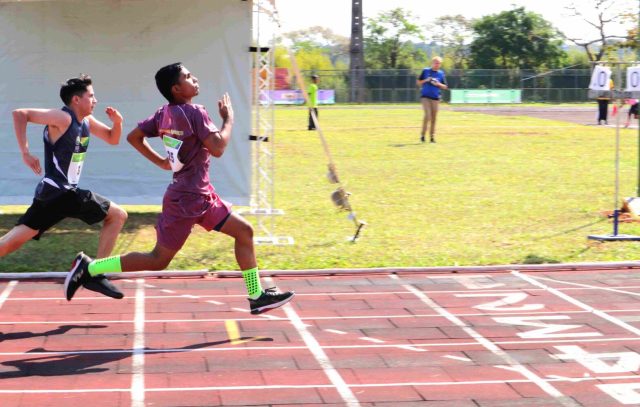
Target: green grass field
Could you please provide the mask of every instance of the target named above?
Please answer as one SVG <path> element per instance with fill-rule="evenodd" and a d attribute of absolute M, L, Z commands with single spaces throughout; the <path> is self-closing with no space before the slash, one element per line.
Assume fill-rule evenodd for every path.
<path fill-rule="evenodd" d="M 369 223 L 356 245 L 345 241 L 354 231 L 354 224 L 330 202 L 330 195 L 335 187 L 326 180 L 326 160 L 317 133 L 306 131 L 306 110 L 294 108 L 278 108 L 276 115 L 276 206 L 287 214 L 276 219 L 276 234 L 294 237 L 295 246 L 257 246 L 258 261 L 262 269 L 286 269 L 351 267 L 460 265 L 637 260 L 640 243 L 601 243 L 587 240 L 588 233 L 612 233 L 611 223 L 600 215 L 600 211 L 613 209 L 615 129 L 522 117 L 502 117 L 473 113 L 440 112 L 437 144 L 418 143 L 421 110 L 413 105 L 320 109 L 320 119 L 342 180 L 352 195 L 351 202 L 358 215 Z M 30 242 L 19 251 L 0 259 L 0 271 L 65 271 L 78 249 L 95 255 L 98 228 L 66 220 L 39 242 Z M 231 238 L 197 229 L 170 267 L 174 269 L 236 269 Z M 159 207 L 128 207 L 130 218 L 114 252 L 150 250 L 155 242 L 154 224 Z M 621 197 L 636 195 L 637 163 L 637 130 L 621 131 Z M 0 234 L 11 228 L 24 207 L 2 207 Z M 621 233 L 640 234 L 640 224 L 621 224 Z"/>

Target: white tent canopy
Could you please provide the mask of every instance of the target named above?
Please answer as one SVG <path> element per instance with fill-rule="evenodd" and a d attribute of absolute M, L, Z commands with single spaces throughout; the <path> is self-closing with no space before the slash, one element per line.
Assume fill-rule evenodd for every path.
<path fill-rule="evenodd" d="M 222 125 L 217 110 L 217 101 L 225 91 L 231 95 L 236 117 L 231 144 L 221 159 L 212 159 L 211 177 L 218 192 L 224 199 L 239 205 L 249 205 L 251 173 L 249 134 L 251 130 L 251 58 L 248 51 L 251 40 L 252 2 L 236 0 L 115 0 L 8 2 L 0 0 L 0 141 L 3 147 L 0 151 L 0 204 L 29 204 L 39 178 L 22 161 L 13 130 L 11 111 L 19 107 L 55 108 L 63 106 L 58 94 L 60 82 L 84 72 L 92 76 L 98 103 L 94 116 L 109 125 L 104 109 L 110 105 L 120 110 L 124 117 L 124 130 L 120 146 L 110 146 L 93 136 L 80 183 L 80 188 L 91 189 L 119 203 L 127 204 L 159 203 L 172 175 L 151 164 L 126 142 L 126 134 L 166 102 L 155 87 L 154 76 L 159 67 L 181 60 L 200 80 L 200 94 L 193 102 L 206 106 L 215 124 Z M 28 130 L 30 150 L 43 159 L 42 126 L 30 124 Z M 163 150 L 158 140 L 149 140 L 158 151 Z"/>

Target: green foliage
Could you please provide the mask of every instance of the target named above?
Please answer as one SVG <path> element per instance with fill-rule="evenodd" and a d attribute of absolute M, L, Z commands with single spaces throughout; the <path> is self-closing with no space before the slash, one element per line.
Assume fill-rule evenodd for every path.
<path fill-rule="evenodd" d="M 392 10 L 380 13 L 376 18 L 368 18 L 365 27 L 365 36 L 364 43 L 366 67 L 370 69 L 413 69 L 426 66 L 427 61 L 426 55 L 415 46 L 414 41 L 418 40 L 425 41 L 421 30 L 411 12 L 401 8 L 397 8 Z"/>
<path fill-rule="evenodd" d="M 329 70 L 334 68 L 328 55 L 323 52 L 323 50 L 316 48 L 306 50 L 308 49 L 301 49 L 296 52 L 296 60 L 300 69 L 303 70 L 317 71 L 322 70 Z"/>
<path fill-rule="evenodd" d="M 565 57 L 557 31 L 541 15 L 527 11 L 522 7 L 483 17 L 473 23 L 473 27 L 476 37 L 470 46 L 472 64 L 474 68 L 540 68 L 560 66 Z"/>
<path fill-rule="evenodd" d="M 347 67 L 346 56 L 348 49 L 348 38 L 334 34 L 331 30 L 321 27 L 312 27 L 308 29 L 295 31 L 284 34 L 284 39 L 290 42 L 290 47 L 295 56 L 299 68 L 304 75 L 307 83 L 311 74 L 321 74 L 321 89 L 341 89 L 346 87 L 346 80 L 343 71 Z M 289 68 L 291 76 L 292 65 L 288 49 L 284 45 L 282 37 L 275 49 L 275 67 Z M 297 88 L 297 83 L 292 83 L 292 88 Z"/>
<path fill-rule="evenodd" d="M 571 66 L 575 69 L 591 69 L 591 65 L 588 57 L 586 53 L 582 50 L 581 50 L 574 47 L 567 50 L 567 57 L 566 61 L 567 66 Z"/>
<path fill-rule="evenodd" d="M 432 33 L 433 40 L 440 44 L 443 51 L 441 56 L 444 58 L 443 67 L 445 70 L 454 69 L 465 69 L 468 65 L 468 56 L 469 52 L 467 43 L 471 40 L 473 32 L 471 26 L 471 22 L 461 15 L 448 15 L 439 17 L 426 28 Z"/>
<path fill-rule="evenodd" d="M 292 43 L 292 49 L 295 51 L 303 50 L 310 51 L 317 49 L 321 49 L 324 53 L 330 57 L 331 61 L 334 65 L 339 62 L 348 63 L 349 49 L 349 38 L 336 34 L 331 30 L 327 28 L 318 26 L 314 26 L 309 28 L 286 33 L 282 36 Z"/>
<path fill-rule="evenodd" d="M 275 61 L 275 66 L 279 68 L 284 68 L 291 69 L 292 65 L 288 49 L 282 46 L 275 46 L 275 53 L 274 57 Z"/>

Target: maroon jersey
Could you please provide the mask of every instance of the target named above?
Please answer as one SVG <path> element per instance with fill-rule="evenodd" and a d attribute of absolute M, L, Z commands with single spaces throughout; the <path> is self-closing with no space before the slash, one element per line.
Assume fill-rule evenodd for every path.
<path fill-rule="evenodd" d="M 162 106 L 153 116 L 137 124 L 147 137 L 161 137 L 170 160 L 173 172 L 173 179 L 167 191 L 206 194 L 210 193 L 209 169 L 210 165 L 210 154 L 202 142 L 210 133 L 217 132 L 217 128 L 210 118 L 204 106 L 193 104 L 170 104 Z"/>

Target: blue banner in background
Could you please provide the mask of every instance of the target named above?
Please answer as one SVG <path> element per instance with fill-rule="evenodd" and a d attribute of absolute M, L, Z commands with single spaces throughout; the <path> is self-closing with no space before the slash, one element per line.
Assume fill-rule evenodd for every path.
<path fill-rule="evenodd" d="M 304 98 L 302 92 L 299 90 L 274 90 L 272 91 L 266 91 L 261 93 L 260 98 L 260 103 L 267 103 L 269 97 L 272 100 L 274 104 L 283 104 L 300 105 L 304 104 Z M 318 90 L 318 104 L 335 104 L 335 94 L 334 90 Z"/>

